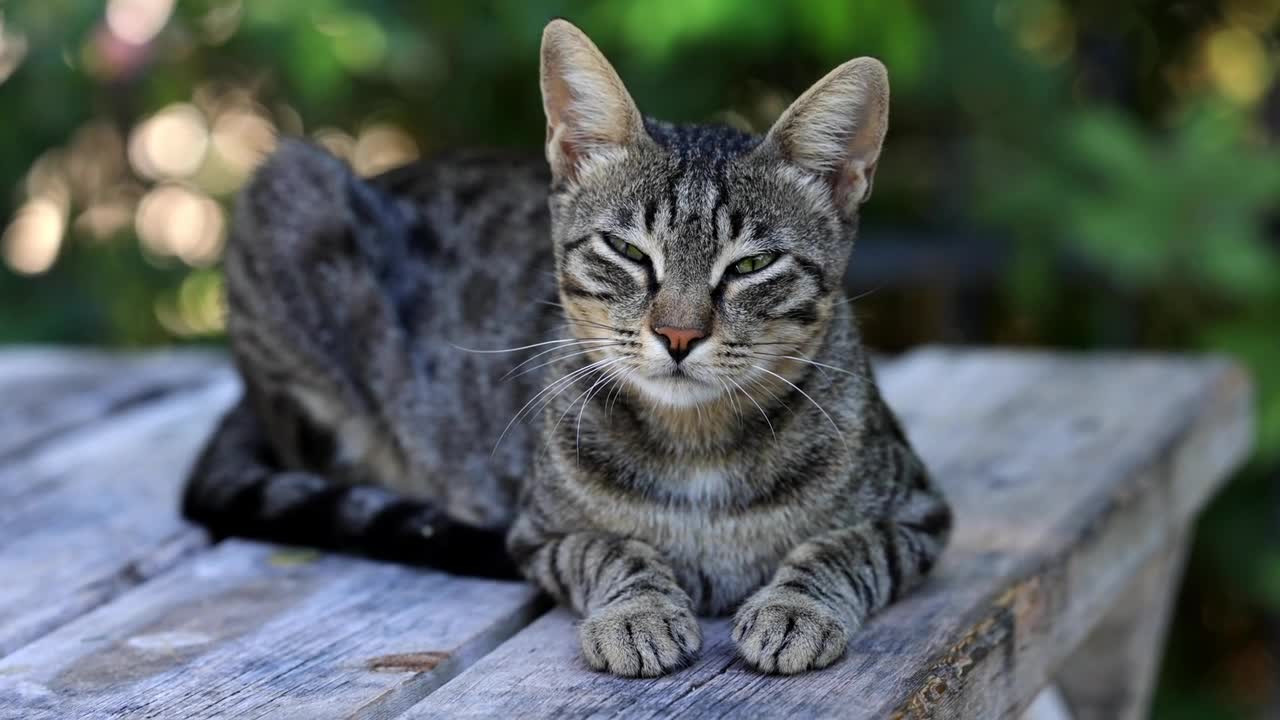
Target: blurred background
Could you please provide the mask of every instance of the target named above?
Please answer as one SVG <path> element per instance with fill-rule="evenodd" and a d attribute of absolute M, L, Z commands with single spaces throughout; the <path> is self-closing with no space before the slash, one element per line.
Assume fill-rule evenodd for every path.
<path fill-rule="evenodd" d="M 1250 366 L 1259 388 L 1260 430 L 1255 457 L 1203 518 L 1184 584 L 1155 708 L 1157 718 L 1279 718 L 1280 698 L 1280 177 L 1280 84 L 1277 79 L 1280 0 L 1135 1 L 1019 0 L 739 2 L 735 0 L 553 1 L 421 3 L 363 0 L 0 0 L 0 343 L 59 342 L 130 348 L 220 341 L 224 321 L 219 268 L 232 196 L 282 133 L 312 137 L 369 174 L 458 145 L 540 148 L 544 130 L 535 72 L 541 27 L 554 15 L 580 24 L 610 56 L 645 112 L 675 121 L 717 121 L 764 130 L 792 98 L 832 67 L 854 55 L 875 54 L 890 67 L 894 95 L 892 128 L 849 281 L 872 344 L 891 352 L 927 342 L 1226 352 Z"/>

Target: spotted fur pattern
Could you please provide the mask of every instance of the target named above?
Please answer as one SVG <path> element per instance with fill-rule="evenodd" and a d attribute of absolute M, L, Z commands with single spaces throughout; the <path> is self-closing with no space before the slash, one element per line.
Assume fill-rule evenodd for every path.
<path fill-rule="evenodd" d="M 495 442 L 525 399 L 539 388 L 534 373 L 505 377 L 512 364 L 507 355 L 459 350 L 504 348 L 554 339 L 563 321 L 555 304 L 555 278 L 547 251 L 546 172 L 535 159 L 463 154 L 409 167 L 366 182 L 320 148 L 287 140 L 241 195 L 225 262 L 230 346 L 247 389 L 240 407 L 228 415 L 191 475 L 184 501 L 185 514 L 216 532 L 352 549 L 485 575 L 515 576 L 502 542 L 538 431 L 528 423 L 514 423 L 501 444 Z"/>
<path fill-rule="evenodd" d="M 858 206 L 868 197 L 887 121 L 888 91 L 883 66 L 866 58 L 845 63 L 804 94 L 763 138 L 724 128 L 674 126 L 643 118 L 610 65 L 580 30 L 556 20 L 544 34 L 542 82 L 548 121 L 548 177 L 524 164 L 456 158 L 364 183 L 315 148 L 289 144 L 244 194 L 228 261 L 232 345 L 249 389 L 244 406 L 230 415 L 196 471 L 188 492 L 188 513 L 231 532 L 323 526 L 328 546 L 396 546 L 436 564 L 489 562 L 486 539 L 507 527 L 507 550 L 517 569 L 579 615 L 583 657 L 594 668 L 626 676 L 659 676 L 689 663 L 702 645 L 696 614 L 734 613 L 733 638 L 746 662 L 765 672 L 794 673 L 826 666 L 842 656 L 849 637 L 874 613 L 921 581 L 940 555 L 950 533 L 951 513 L 878 391 L 841 285 L 856 232 Z M 515 355 L 462 351 L 526 348 Z M 676 332 L 692 340 L 677 353 Z M 537 417 L 539 429 L 513 419 Z"/>

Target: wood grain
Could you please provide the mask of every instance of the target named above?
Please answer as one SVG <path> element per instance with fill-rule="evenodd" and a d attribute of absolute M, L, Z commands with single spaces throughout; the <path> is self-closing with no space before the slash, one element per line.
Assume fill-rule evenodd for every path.
<path fill-rule="evenodd" d="M 654 681 L 621 680 L 589 671 L 579 657 L 573 617 L 560 609 L 544 617 L 409 711 L 408 718 L 575 717 L 999 718 L 1016 716 L 1127 588 L 1132 577 L 1179 538 L 1180 531 L 1245 454 L 1253 436 L 1250 386 L 1242 373 L 1226 361 L 1101 355 L 1073 357 L 1036 353 L 925 350 L 890 365 L 881 373 L 885 393 L 956 508 L 957 533 L 937 572 L 919 591 L 879 616 L 854 638 L 847 658 L 826 671 L 788 678 L 760 676 L 736 660 L 724 620 L 708 622 L 703 656 L 691 669 Z"/>
<path fill-rule="evenodd" d="M 528 623 L 542 608 L 542 600 L 524 583 L 462 579 L 429 571 L 239 541 L 228 541 L 0 661 L 0 716 L 39 720 L 46 718 L 276 718 L 391 717 L 410 706 Z"/>
<path fill-rule="evenodd" d="M 0 351 L 0 462 L 30 452 L 50 438 L 191 386 L 225 363 L 217 354 L 190 351 L 149 353 L 143 356 L 47 348 L 24 348 Z"/>
<path fill-rule="evenodd" d="M 38 451 L 0 465 L 0 591 L 0 656 L 151 577 L 207 543 L 203 533 L 180 520 L 177 500 L 187 469 L 220 414 L 239 392 L 237 382 L 226 367 L 205 371 L 200 382 L 188 379 L 184 389 L 174 389 L 92 425 L 47 439 Z M 146 362 L 133 370 L 148 370 Z"/>

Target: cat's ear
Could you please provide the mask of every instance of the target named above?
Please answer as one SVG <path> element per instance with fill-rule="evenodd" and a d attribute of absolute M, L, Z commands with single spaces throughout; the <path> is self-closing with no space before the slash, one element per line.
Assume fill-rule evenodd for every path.
<path fill-rule="evenodd" d="M 870 196 L 875 169 L 888 124 L 889 88 L 886 68 L 877 59 L 865 57 L 849 61 L 833 70 L 792 103 L 769 132 L 767 140 L 788 162 L 829 180 L 838 207 L 850 213 Z"/>
<path fill-rule="evenodd" d="M 582 31 L 567 21 L 558 19 L 548 24 L 543 33 L 540 74 L 542 94 L 547 121 L 546 153 L 554 175 L 558 178 L 573 179 L 586 161 L 600 153 L 637 142 L 645 135 L 642 117 L 618 75 L 600 51 Z"/>

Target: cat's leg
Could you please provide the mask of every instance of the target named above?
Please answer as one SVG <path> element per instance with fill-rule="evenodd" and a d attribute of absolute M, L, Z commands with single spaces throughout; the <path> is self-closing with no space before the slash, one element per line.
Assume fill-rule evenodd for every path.
<path fill-rule="evenodd" d="M 584 657 L 592 668 L 630 677 L 657 677 L 688 665 L 701 647 L 702 637 L 688 594 L 677 584 L 673 571 L 653 547 L 638 541 L 604 533 L 584 532 L 547 536 L 530 533 L 527 523 L 518 522 L 508 545 L 525 575 L 562 603 L 583 616 L 579 634 Z"/>
<path fill-rule="evenodd" d="M 843 655 L 850 635 L 861 627 L 870 615 L 899 597 L 919 581 L 935 563 L 946 544 L 951 525 L 950 511 L 942 497 L 931 487 L 923 470 L 891 517 L 825 533 L 800 544 L 789 553 L 771 581 L 745 601 L 735 614 L 732 636 L 743 658 L 763 672 L 792 674 L 828 666 Z"/>

